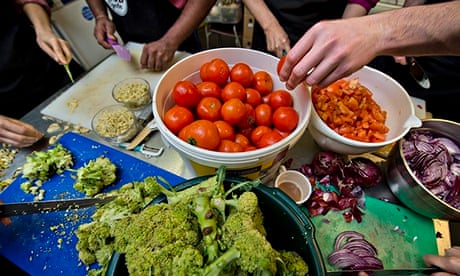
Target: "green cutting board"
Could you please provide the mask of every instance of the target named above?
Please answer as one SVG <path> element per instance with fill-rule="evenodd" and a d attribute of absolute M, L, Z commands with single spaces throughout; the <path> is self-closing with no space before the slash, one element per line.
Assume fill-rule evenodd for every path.
<path fill-rule="evenodd" d="M 437 249 L 436 236 L 434 226 L 432 219 L 424 217 L 404 207 L 367 196 L 365 213 L 361 223 L 354 220 L 348 224 L 342 215 L 344 211 L 331 211 L 325 216 L 316 216 L 311 218 L 316 229 L 316 239 L 324 259 L 327 271 L 332 271 L 337 270 L 327 263 L 327 256 L 333 251 L 333 247 L 336 236 L 341 232 L 350 230 L 358 232 L 364 235 L 366 239 L 376 247 L 378 252 L 377 257 L 383 262 L 384 268 L 389 269 L 396 268 L 417 268 L 426 267 L 421 256 L 425 254 L 437 254 Z"/>

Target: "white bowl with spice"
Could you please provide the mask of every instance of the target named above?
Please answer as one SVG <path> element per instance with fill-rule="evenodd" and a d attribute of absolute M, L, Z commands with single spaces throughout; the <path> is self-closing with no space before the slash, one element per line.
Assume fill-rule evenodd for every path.
<path fill-rule="evenodd" d="M 113 88 L 112 92 L 112 96 L 116 102 L 124 105 L 128 108 L 134 110 L 140 110 L 146 107 L 151 103 L 152 97 L 151 89 L 148 81 L 142 78 L 132 77 L 123 80 L 117 83 Z"/>
<path fill-rule="evenodd" d="M 94 115 L 91 124 L 93 131 L 102 138 L 113 144 L 117 144 L 125 142 L 134 137 L 139 130 L 139 125 L 136 117 L 133 111 L 121 104 L 114 105 L 111 105 L 103 108 Z"/>
<path fill-rule="evenodd" d="M 329 126 L 322 118 L 317 110 L 318 106 L 314 103 L 311 121 L 309 125 L 309 131 L 316 142 L 321 148 L 343 154 L 360 154 L 374 151 L 380 148 L 398 141 L 413 127 L 419 127 L 422 121 L 416 117 L 414 107 L 410 97 L 405 89 L 397 82 L 389 76 L 375 69 L 366 66 L 344 79 L 349 80 L 355 79 L 372 93 L 372 98 L 382 111 L 386 112 L 386 117 L 385 124 L 388 130 L 383 141 L 367 142 L 357 140 L 345 137 Z"/>

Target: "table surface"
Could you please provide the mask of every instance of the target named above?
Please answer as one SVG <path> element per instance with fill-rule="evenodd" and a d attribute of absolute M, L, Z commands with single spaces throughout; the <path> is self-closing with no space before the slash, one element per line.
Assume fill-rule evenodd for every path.
<path fill-rule="evenodd" d="M 122 151 L 126 154 L 160 168 L 168 172 L 186 179 L 198 176 L 188 160 L 184 158 L 172 148 L 165 146 L 159 133 L 155 133 L 148 138 L 146 145 L 158 148 L 163 146 L 164 150 L 161 156 L 155 157 L 148 157 L 139 152 L 131 151 L 127 151 L 108 144 L 93 133 L 90 132 L 83 135 L 90 139 L 118 150 Z M 313 155 L 319 149 L 311 137 L 307 130 L 299 141 L 287 154 L 286 159 L 292 159 L 291 168 L 297 168 L 306 163 L 310 163 Z M 40 111 L 48 106 L 62 94 L 71 89 L 71 85 L 69 85 L 41 104 L 21 119 L 31 124 L 41 131 L 46 134 L 46 138 L 49 138 L 54 135 L 46 132 L 50 124 L 56 121 L 44 116 Z M 25 161 L 26 156 L 33 151 L 42 150 L 49 146 L 47 139 L 43 139 L 42 142 L 26 149 L 21 149 L 16 156 L 14 162 L 9 168 L 5 170 L 6 178 L 11 177 L 14 173 Z M 444 254 L 444 249 L 449 248 L 451 244 L 448 221 L 434 220 L 435 231 L 440 234 L 437 240 L 438 250 L 440 254 Z M 367 191 L 367 194 L 382 199 L 398 203 L 394 196 L 386 185 L 378 185 L 380 186 Z M 366 156 L 379 161 L 385 161 L 376 155 L 372 154 Z M 68 122 L 57 120 L 64 127 Z M 104 60 L 103 62 L 95 67 L 103 66 Z M 90 70 L 87 75 L 91 74 Z"/>

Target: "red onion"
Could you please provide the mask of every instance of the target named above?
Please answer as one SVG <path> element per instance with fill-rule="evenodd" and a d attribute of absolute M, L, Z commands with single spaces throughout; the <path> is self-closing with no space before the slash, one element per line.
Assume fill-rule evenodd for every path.
<path fill-rule="evenodd" d="M 352 270 L 366 270 L 383 269 L 383 264 L 381 260 L 376 257 L 377 253 L 377 249 L 365 239 L 363 235 L 354 231 L 343 231 L 336 237 L 334 245 L 334 250 L 328 257 L 328 262 L 337 269 Z"/>

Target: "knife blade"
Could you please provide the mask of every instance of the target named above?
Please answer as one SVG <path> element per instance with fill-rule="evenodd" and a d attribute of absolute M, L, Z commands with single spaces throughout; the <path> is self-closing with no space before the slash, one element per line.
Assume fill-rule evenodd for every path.
<path fill-rule="evenodd" d="M 414 57 L 409 57 L 409 71 L 411 75 L 414 79 L 422 88 L 429 89 L 431 85 L 430 81 L 425 71 L 415 59 Z"/>
<path fill-rule="evenodd" d="M 371 270 L 362 270 L 358 271 L 350 270 L 334 271 L 325 273 L 328 275 L 335 276 L 335 275 L 348 276 L 357 276 L 359 272 L 361 276 L 363 272 L 370 276 L 375 275 L 377 276 L 382 275 L 382 276 L 389 275 L 395 276 L 398 275 L 429 275 L 436 272 L 442 272 L 443 270 L 438 267 L 429 267 L 427 268 L 411 268 L 393 269 Z"/>
<path fill-rule="evenodd" d="M 0 205 L 0 218 L 13 216 L 30 214 L 37 213 L 45 213 L 65 210 L 86 208 L 106 203 L 116 198 L 116 196 L 107 196 L 103 197 L 90 198 L 76 199 L 54 200 L 43 201 L 29 202 L 6 203 Z"/>

